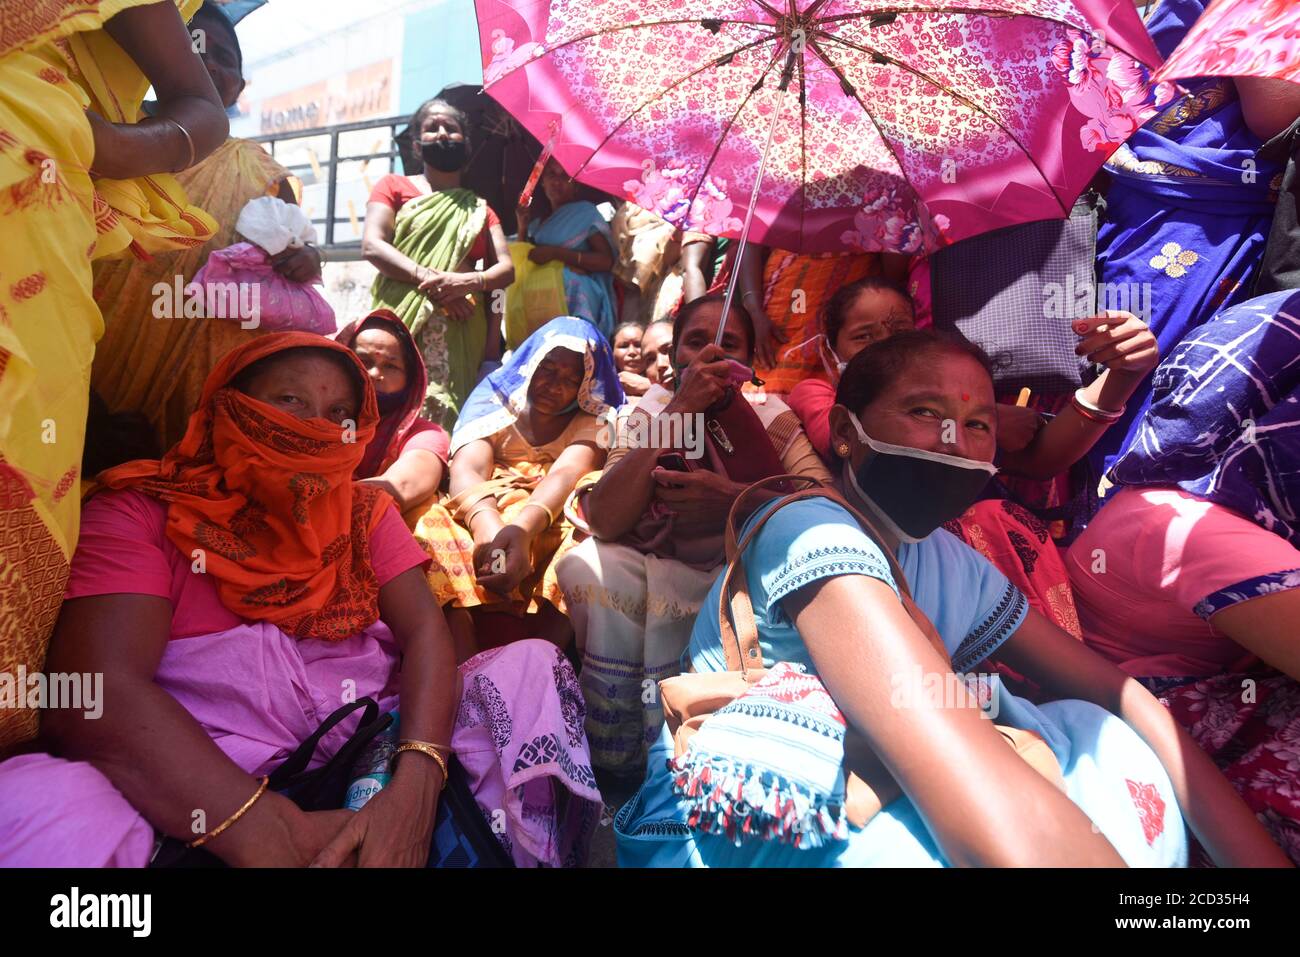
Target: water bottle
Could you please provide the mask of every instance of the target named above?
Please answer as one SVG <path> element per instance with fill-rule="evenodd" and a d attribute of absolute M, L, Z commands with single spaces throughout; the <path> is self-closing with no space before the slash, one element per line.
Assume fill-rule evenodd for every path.
<path fill-rule="evenodd" d="M 361 752 L 352 769 L 352 778 L 346 792 L 343 807 L 357 812 L 391 780 L 392 759 L 399 740 L 399 712 L 395 710 L 390 713 L 393 720 L 385 730 L 373 738 Z"/>

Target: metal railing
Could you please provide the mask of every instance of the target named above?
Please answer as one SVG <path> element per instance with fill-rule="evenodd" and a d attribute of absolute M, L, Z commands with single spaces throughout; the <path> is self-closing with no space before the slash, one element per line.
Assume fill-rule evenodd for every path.
<path fill-rule="evenodd" d="M 323 227 L 324 240 L 322 249 L 325 259 L 332 261 L 360 259 L 360 238 L 336 243 L 336 224 L 350 221 L 349 215 L 340 216 L 337 212 L 339 163 L 377 160 L 387 160 L 386 173 L 401 172 L 400 149 L 396 139 L 399 130 L 407 126 L 410 118 L 410 114 L 301 130 L 288 131 L 251 137 L 252 141 L 266 145 L 277 160 L 277 147 L 297 141 L 327 136 L 329 140 L 329 155 L 325 158 L 313 155 L 315 162 L 281 163 L 303 182 L 304 188 L 317 182 L 318 173 L 323 175 L 326 187 L 325 215 L 312 217 L 312 223 Z M 388 131 L 389 151 L 339 155 L 340 135 L 385 127 Z M 310 183 L 304 172 L 311 173 Z"/>

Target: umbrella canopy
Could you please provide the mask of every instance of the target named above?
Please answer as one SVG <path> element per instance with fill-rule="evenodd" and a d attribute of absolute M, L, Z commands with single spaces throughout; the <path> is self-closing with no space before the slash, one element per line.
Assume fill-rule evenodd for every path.
<path fill-rule="evenodd" d="M 556 130 L 555 156 L 575 178 L 657 212 L 676 225 L 730 238 L 739 235 L 766 151 L 765 172 L 754 205 L 752 240 L 795 251 L 881 250 L 913 254 L 999 227 L 1064 215 L 1109 154 L 1174 94 L 1173 86 L 1152 86 L 1148 69 L 1160 59 L 1132 5 L 1108 0 L 565 0 L 477 0 L 486 89 L 543 142 Z"/>
<path fill-rule="evenodd" d="M 1158 72 L 1158 79 L 1223 76 L 1247 76 L 1286 80 L 1300 84 L 1300 4 L 1295 0 L 1215 0 L 1198 19 Z"/>

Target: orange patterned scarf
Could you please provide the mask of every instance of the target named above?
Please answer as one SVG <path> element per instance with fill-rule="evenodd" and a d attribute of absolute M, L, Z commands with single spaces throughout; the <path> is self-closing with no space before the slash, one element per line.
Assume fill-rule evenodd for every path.
<path fill-rule="evenodd" d="M 270 622 L 295 637 L 343 641 L 378 619 L 378 583 L 370 562 L 369 536 L 392 499 L 374 486 L 353 484 L 352 477 L 379 419 L 374 392 L 360 363 L 350 350 L 318 335 L 294 332 L 263 336 L 229 352 L 208 376 L 198 410 L 192 414 L 185 437 L 159 460 L 136 460 L 101 473 L 99 483 L 112 488 L 134 487 L 168 504 L 167 535 L 186 557 L 216 579 L 221 603 L 242 618 Z M 354 433 L 322 419 L 301 420 L 239 392 L 229 384 L 244 369 L 265 356 L 302 345 L 345 354 L 358 371 L 365 395 Z"/>

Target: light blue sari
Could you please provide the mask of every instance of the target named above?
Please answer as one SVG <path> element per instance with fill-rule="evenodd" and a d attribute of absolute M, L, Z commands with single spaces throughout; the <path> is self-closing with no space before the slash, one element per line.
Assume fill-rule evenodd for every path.
<path fill-rule="evenodd" d="M 527 239 L 538 245 L 551 245 L 582 252 L 591 251 L 590 236 L 599 233 L 613 246 L 612 234 L 608 224 L 592 202 L 576 201 L 562 206 L 541 222 L 530 222 Z M 566 266 L 563 271 L 565 291 L 569 314 L 588 320 L 608 338 L 612 336 L 615 319 L 615 305 L 612 273 L 606 272 L 578 273 Z"/>
<path fill-rule="evenodd" d="M 1069 795 L 1131 866 L 1186 866 L 1188 849 L 1184 827 L 1168 776 L 1152 751 L 1123 721 L 1091 703 L 1068 699 L 1038 706 L 1009 693 L 995 675 L 986 679 L 998 723 L 1034 731 L 1044 738 L 1060 762 Z M 687 867 L 790 867 L 947 866 L 916 807 L 905 796 L 887 806 L 863 828 L 849 828 L 848 839 L 797 848 L 777 841 L 748 838 L 738 847 L 721 835 L 701 833 L 687 825 L 686 802 L 674 794 L 667 765 L 674 752 L 667 728 L 650 752 L 647 779 L 635 797 L 619 811 L 615 822 L 620 866 Z M 895 585 L 881 550 L 840 506 L 820 498 L 785 506 L 764 528 L 743 555 L 766 667 L 787 660 L 816 671 L 799 634 L 783 610 L 782 600 L 815 580 L 845 574 L 863 574 Z M 919 543 L 902 545 L 897 557 L 917 605 L 930 617 L 953 660 L 954 672 L 970 672 L 1017 630 L 1029 610 L 1025 598 L 995 567 L 942 529 Z M 715 581 L 697 621 L 685 656 L 697 672 L 726 669 L 717 622 L 720 581 Z"/>

